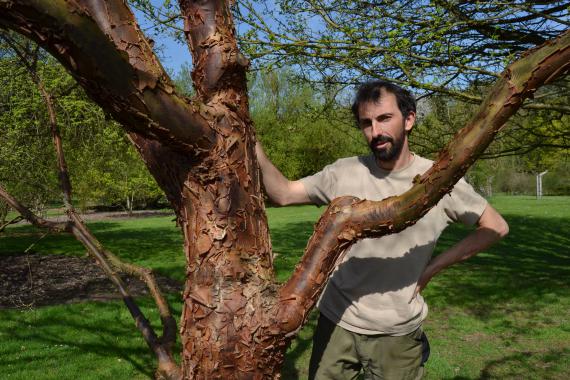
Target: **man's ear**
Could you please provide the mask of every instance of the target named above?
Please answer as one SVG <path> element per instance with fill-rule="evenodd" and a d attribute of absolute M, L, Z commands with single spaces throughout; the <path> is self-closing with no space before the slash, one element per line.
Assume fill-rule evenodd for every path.
<path fill-rule="evenodd" d="M 410 111 L 405 119 L 405 130 L 408 134 L 411 131 L 414 125 L 416 118 L 416 113 L 412 111 Z"/>

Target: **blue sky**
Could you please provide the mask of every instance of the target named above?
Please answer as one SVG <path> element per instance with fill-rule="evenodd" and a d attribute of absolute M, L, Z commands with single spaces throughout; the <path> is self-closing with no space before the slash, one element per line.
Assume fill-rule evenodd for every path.
<path fill-rule="evenodd" d="M 164 67 L 172 74 L 177 72 L 183 64 L 191 64 L 191 57 L 190 52 L 186 44 L 178 42 L 171 36 L 169 32 L 155 32 L 153 23 L 149 22 L 143 13 L 131 6 L 138 23 L 141 27 L 147 36 L 155 40 L 155 49 Z M 273 9 L 276 5 L 270 0 L 266 0 L 260 3 L 254 2 L 253 6 L 257 9 L 259 7 Z M 152 4 L 158 7 L 165 3 L 165 0 L 151 0 Z M 241 29 L 248 28 L 241 24 Z M 238 26 L 238 36 L 240 32 L 240 25 Z M 171 4 L 176 2 L 174 0 L 170 0 Z M 273 20 L 267 20 L 270 25 Z M 182 21 L 178 27 L 182 28 Z"/>
<path fill-rule="evenodd" d="M 184 63 L 191 64 L 191 57 L 190 52 L 186 44 L 181 43 L 177 41 L 168 32 L 156 33 L 152 27 L 152 24 L 145 18 L 144 14 L 133 7 L 131 7 L 134 13 L 138 23 L 148 37 L 154 39 L 155 43 L 155 50 L 159 56 L 162 65 L 171 73 L 177 72 Z M 159 4 L 163 3 L 163 0 L 152 0 L 152 3 Z"/>

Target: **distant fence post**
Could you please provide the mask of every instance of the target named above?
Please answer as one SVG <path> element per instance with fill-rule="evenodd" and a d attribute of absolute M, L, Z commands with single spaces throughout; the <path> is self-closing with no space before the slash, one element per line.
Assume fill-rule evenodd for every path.
<path fill-rule="evenodd" d="M 537 199 L 541 199 L 542 197 L 543 192 L 542 191 L 542 177 L 549 171 L 547 170 L 543 172 L 538 174 L 536 177 L 536 186 L 537 190 L 536 191 L 537 195 Z"/>

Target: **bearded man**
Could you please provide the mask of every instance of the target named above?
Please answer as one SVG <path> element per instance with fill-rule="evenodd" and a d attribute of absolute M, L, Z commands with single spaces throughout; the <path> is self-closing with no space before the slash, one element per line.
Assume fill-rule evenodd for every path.
<path fill-rule="evenodd" d="M 508 233 L 508 223 L 462 178 L 446 196 L 414 225 L 398 233 L 375 239 L 364 239 L 354 244 L 331 276 L 317 305 L 320 315 L 314 338 L 309 373 L 309 379 L 354 379 L 362 372 L 365 379 L 421 379 L 424 373 L 424 365 L 429 355 L 429 345 L 421 324 L 427 316 L 428 308 L 420 292 L 437 273 L 451 265 L 467 259 L 492 245 Z M 380 200 L 403 193 L 409 189 L 415 176 L 424 173 L 434 163 L 415 154 L 410 150 L 408 138 L 416 120 L 416 101 L 407 90 L 387 81 L 373 81 L 361 85 L 356 94 L 352 109 L 356 122 L 372 151 L 370 155 L 340 159 L 314 175 L 294 181 L 287 180 L 268 159 L 258 143 L 256 149 L 267 194 L 277 205 L 308 204 L 323 205 L 338 197 L 347 195 L 370 200 Z M 436 242 L 442 231 L 450 224 L 457 222 L 478 227 L 446 251 L 432 258 Z"/>

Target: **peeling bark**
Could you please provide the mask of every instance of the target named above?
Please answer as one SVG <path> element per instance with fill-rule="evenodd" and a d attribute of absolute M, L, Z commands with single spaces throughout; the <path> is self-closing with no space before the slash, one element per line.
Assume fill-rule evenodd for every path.
<path fill-rule="evenodd" d="M 274 280 L 271 248 L 261 189 L 259 171 L 254 152 L 255 138 L 249 115 L 245 76 L 248 62 L 239 52 L 228 4 L 223 0 L 179 1 L 185 24 L 185 31 L 194 62 L 193 79 L 198 95 L 193 99 L 183 98 L 175 92 L 128 8 L 122 0 L 24 0 L 16 2 L 0 0 L 0 25 L 13 29 L 33 39 L 59 59 L 97 103 L 121 122 L 152 173 L 173 205 L 185 238 L 184 251 L 187 261 L 187 277 L 180 331 L 183 345 L 182 370 L 184 379 L 255 379 L 278 378 L 287 345 L 305 322 L 330 274 L 348 248 L 358 239 L 398 232 L 417 221 L 447 193 L 489 144 L 506 121 L 537 88 L 568 72 L 570 59 L 570 32 L 532 51 L 507 68 L 474 118 L 441 153 L 432 169 L 415 179 L 413 187 L 404 194 L 375 203 L 346 196 L 335 200 L 323 214 L 307 247 L 305 255 L 290 279 L 280 287 Z"/>

